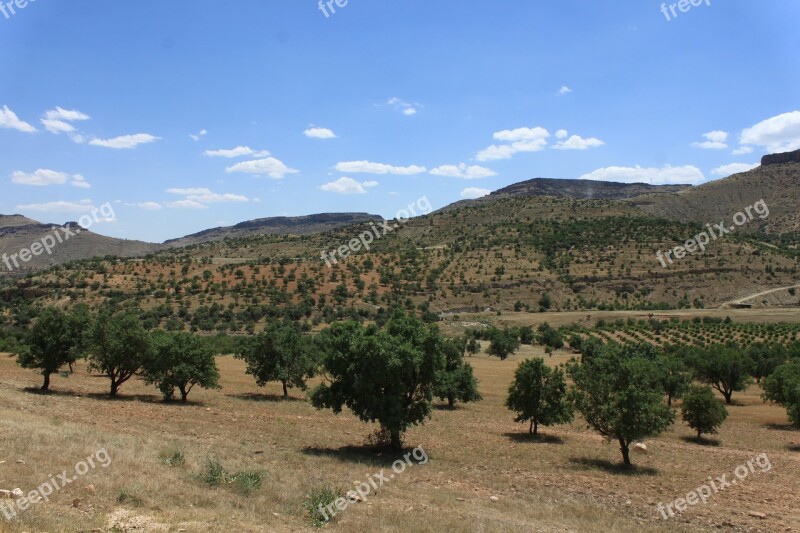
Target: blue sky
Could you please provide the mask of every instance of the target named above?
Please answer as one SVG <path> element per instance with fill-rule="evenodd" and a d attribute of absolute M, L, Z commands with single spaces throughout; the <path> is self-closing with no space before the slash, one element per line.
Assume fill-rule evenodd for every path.
<path fill-rule="evenodd" d="M 535 177 L 603 179 L 660 183 L 704 182 L 756 164 L 764 153 L 800 148 L 800 4 L 795 0 L 711 0 L 670 15 L 670 3 L 646 0 L 516 0 L 501 2 L 407 0 L 391 2 L 352 0 L 326 17 L 316 0 L 154 1 L 29 0 L 27 6 L 0 15 L 0 214 L 20 213 L 46 223 L 76 220 L 89 209 L 111 203 L 116 220 L 96 224 L 91 230 L 110 236 L 159 241 L 216 226 L 260 217 L 360 210 L 388 217 L 424 195 L 436 207 Z"/>

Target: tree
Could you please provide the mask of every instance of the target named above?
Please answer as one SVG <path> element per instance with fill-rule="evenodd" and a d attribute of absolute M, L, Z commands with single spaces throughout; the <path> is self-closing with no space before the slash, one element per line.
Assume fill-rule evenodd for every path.
<path fill-rule="evenodd" d="M 182 401 L 186 403 L 189 392 L 197 385 L 203 388 L 220 388 L 219 383 L 220 376 L 214 357 L 214 349 L 207 343 L 190 333 L 165 334 L 154 340 L 153 356 L 144 364 L 144 372 L 145 382 L 149 384 L 155 384 L 163 394 L 165 401 L 173 400 L 176 387 L 180 392 Z"/>
<path fill-rule="evenodd" d="M 524 326 L 519 329 L 519 337 L 521 344 L 530 345 L 535 341 L 535 335 L 532 326 Z"/>
<path fill-rule="evenodd" d="M 454 407 L 456 400 L 465 403 L 480 401 L 482 398 L 477 387 L 478 382 L 474 376 L 472 366 L 464 360 L 465 341 L 460 339 L 446 339 L 443 343 L 445 362 L 444 368 L 437 373 L 434 395 L 441 400 L 447 400 L 450 408 Z"/>
<path fill-rule="evenodd" d="M 538 331 L 540 341 L 543 346 L 552 348 L 553 349 L 560 349 L 564 347 L 564 342 L 560 333 L 549 325 L 549 323 L 545 322 L 539 326 Z"/>
<path fill-rule="evenodd" d="M 680 399 L 687 391 L 691 383 L 691 376 L 684 362 L 676 356 L 670 355 L 663 355 L 659 360 L 662 388 L 667 397 L 667 404 L 671 407 L 673 399 Z"/>
<path fill-rule="evenodd" d="M 581 363 L 585 362 L 600 353 L 601 353 L 605 346 L 604 342 L 595 337 L 590 337 L 581 343 Z"/>
<path fill-rule="evenodd" d="M 745 353 L 733 347 L 721 345 L 715 345 L 706 350 L 697 350 L 690 359 L 698 380 L 710 385 L 717 390 L 724 396 L 727 405 L 732 405 L 732 392 L 743 391 L 752 383 L 751 375 L 753 367 L 753 362 Z"/>
<path fill-rule="evenodd" d="M 543 359 L 535 358 L 521 362 L 515 372 L 515 379 L 509 389 L 509 393 L 505 404 L 511 410 L 517 413 L 516 422 L 530 421 L 529 432 L 533 435 L 538 435 L 538 425 L 547 426 L 572 422 L 573 416 L 572 406 L 567 400 L 567 386 L 564 373 L 560 368 L 552 369 L 546 366 Z"/>
<path fill-rule="evenodd" d="M 142 367 L 152 355 L 152 348 L 149 335 L 141 325 L 137 316 L 132 314 L 114 316 L 106 312 L 99 315 L 95 320 L 89 332 L 88 344 L 90 368 L 103 374 L 110 379 L 110 397 L 116 397 L 120 386 L 139 373 Z"/>
<path fill-rule="evenodd" d="M 507 329 L 503 330 L 496 329 L 491 332 L 490 345 L 487 351 L 488 354 L 498 357 L 500 360 L 504 360 L 520 348 L 520 343 L 517 335 Z"/>
<path fill-rule="evenodd" d="M 306 391 L 306 380 L 313 377 L 316 373 L 318 364 L 316 350 L 311 339 L 304 337 L 300 328 L 296 323 L 288 321 L 284 322 L 273 321 L 268 324 L 262 333 L 243 342 L 235 355 L 236 358 L 244 360 L 247 364 L 247 373 L 255 377 L 258 386 L 264 386 L 273 380 L 282 383 L 284 399 L 288 398 L 288 388 L 296 388 Z"/>
<path fill-rule="evenodd" d="M 724 404 L 714 396 L 713 390 L 708 386 L 701 386 L 693 385 L 685 395 L 681 408 L 683 420 L 693 429 L 697 432 L 697 441 L 701 440 L 702 434 L 716 434 L 717 430 L 728 416 L 728 412 Z"/>
<path fill-rule="evenodd" d="M 637 440 L 661 433 L 674 422 L 675 412 L 664 404 L 660 385 L 656 349 L 646 344 L 631 346 L 608 344 L 600 352 L 581 363 L 573 362 L 568 365 L 568 373 L 574 383 L 569 396 L 590 427 L 609 440 L 615 439 L 619 444 L 625 466 L 631 466 L 630 445 Z"/>
<path fill-rule="evenodd" d="M 786 408 L 790 419 L 796 427 L 800 428 L 800 359 L 795 358 L 791 362 L 783 364 L 774 371 L 769 377 L 764 380 L 763 387 L 764 391 L 761 397 L 766 401 L 770 401 L 778 404 Z"/>
<path fill-rule="evenodd" d="M 782 364 L 788 360 L 788 352 L 782 344 L 769 345 L 761 342 L 757 342 L 749 346 L 747 350 L 747 354 L 753 362 L 752 369 L 752 374 L 758 384 L 761 380 L 769 376 Z"/>
<path fill-rule="evenodd" d="M 395 310 L 382 329 L 373 324 L 365 327 L 355 322 L 337 323 L 320 333 L 317 338 L 327 379 L 311 393 L 311 402 L 317 409 L 328 408 L 339 414 L 345 405 L 364 422 L 379 422 L 381 428 L 391 434 L 391 446 L 399 450 L 402 444 L 402 435 L 409 427 L 422 423 L 430 414 L 437 374 L 444 369 L 443 340 L 437 326 L 423 324 L 420 320 L 400 310 Z"/>
<path fill-rule="evenodd" d="M 480 350 L 480 345 L 474 337 L 470 337 L 467 343 L 466 348 L 466 352 L 472 356 L 478 354 Z"/>
<path fill-rule="evenodd" d="M 20 366 L 24 368 L 41 370 L 43 378 L 43 384 L 41 390 L 45 392 L 49 391 L 50 381 L 50 376 L 65 365 L 71 365 L 80 357 L 86 328 L 89 322 L 88 316 L 85 312 L 67 313 L 55 308 L 46 308 L 41 313 L 29 332 L 25 343 L 28 347 L 19 353 L 17 361 Z"/>

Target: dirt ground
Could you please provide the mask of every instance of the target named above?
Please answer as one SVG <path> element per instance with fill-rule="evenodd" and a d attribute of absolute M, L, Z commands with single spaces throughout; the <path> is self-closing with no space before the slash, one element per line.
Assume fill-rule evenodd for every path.
<path fill-rule="evenodd" d="M 98 466 L 9 522 L 0 515 L 0 531 L 312 531 L 302 504 L 311 489 L 331 484 L 346 490 L 391 466 L 398 457 L 377 453 L 363 446 L 367 434 L 376 428 L 349 415 L 316 410 L 294 389 L 290 401 L 281 401 L 277 384 L 259 390 L 241 362 L 226 356 L 218 358 L 223 387 L 220 391 L 193 390 L 188 405 L 162 403 L 155 389 L 133 380 L 123 386 L 119 400 L 106 399 L 107 379 L 89 374 L 81 363 L 73 375 L 53 377 L 52 394 L 44 396 L 28 389 L 40 386 L 36 373 L 18 368 L 13 358 L 0 354 L 0 489 L 20 488 L 26 493 L 104 447 L 112 460 L 107 469 Z M 414 464 L 359 503 L 340 513 L 325 529 L 332 531 L 442 532 L 615 531 L 800 531 L 800 432 L 790 428 L 784 409 L 761 403 L 757 386 L 735 396 L 729 419 L 711 444 L 699 445 L 690 440 L 694 433 L 679 421 L 669 432 L 645 442 L 648 452 L 634 455 L 635 472 L 621 471 L 619 449 L 585 428 L 584 423 L 542 429 L 544 438 L 531 441 L 525 424 L 517 424 L 503 403 L 517 363 L 524 358 L 544 355 L 540 347 L 526 347 L 506 362 L 481 356 L 471 358 L 485 400 L 450 411 L 438 405 L 431 420 L 405 435 L 408 449 L 421 445 L 429 459 L 426 465 Z M 656 506 L 669 503 L 725 473 L 730 481 L 737 467 L 765 453 L 772 468 L 765 472 L 757 466 L 744 480 L 665 521 Z M 253 468 L 263 472 L 263 486 L 246 497 L 227 487 L 208 487 L 198 476 L 209 458 L 216 458 L 231 472 Z M 183 466 L 166 466 L 158 454 L 177 449 L 187 458 Z M 546 359 L 551 365 L 566 361 L 570 356 L 563 352 Z"/>

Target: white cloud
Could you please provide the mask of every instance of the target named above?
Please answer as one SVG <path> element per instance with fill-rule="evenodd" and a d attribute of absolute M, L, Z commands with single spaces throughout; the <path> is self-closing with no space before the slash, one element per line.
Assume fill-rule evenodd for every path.
<path fill-rule="evenodd" d="M 494 133 L 493 137 L 495 140 L 507 142 L 525 142 L 536 141 L 549 138 L 550 134 L 545 128 L 539 127 L 531 128 L 523 127 L 512 130 L 504 130 Z"/>
<path fill-rule="evenodd" d="M 69 121 L 67 122 L 89 120 L 91 117 L 77 110 L 66 110 L 57 106 L 54 110 L 50 110 L 45 113 L 45 119 L 50 120 Z"/>
<path fill-rule="evenodd" d="M 564 95 L 573 92 L 572 89 L 567 86 L 562 86 L 559 90 L 559 94 L 562 95 Z"/>
<path fill-rule="evenodd" d="M 5 105 L 0 110 L 0 128 L 15 129 L 22 132 L 30 133 L 38 131 L 32 125 L 19 119 L 16 114 Z"/>
<path fill-rule="evenodd" d="M 568 137 L 568 131 L 564 129 L 560 129 L 555 133 L 555 137 L 560 140 L 564 139 Z"/>
<path fill-rule="evenodd" d="M 412 116 L 417 114 L 420 104 L 412 104 L 401 99 L 396 97 L 388 99 L 387 104 L 402 112 L 405 116 Z"/>
<path fill-rule="evenodd" d="M 159 203 L 153 202 L 145 202 L 141 203 L 135 204 L 135 206 L 145 210 L 158 210 L 162 209 L 162 207 Z"/>
<path fill-rule="evenodd" d="M 208 133 L 206 129 L 201 129 L 198 133 L 194 134 L 189 134 L 189 137 L 195 141 L 198 141 L 204 136 Z"/>
<path fill-rule="evenodd" d="M 492 145 L 482 150 L 475 156 L 478 161 L 486 161 L 501 160 L 511 158 L 516 151 L 509 145 L 504 145 L 500 146 L 496 145 Z"/>
<path fill-rule="evenodd" d="M 366 188 L 370 188 L 377 187 L 379 184 L 379 182 L 375 181 L 365 181 L 361 183 L 362 186 Z"/>
<path fill-rule="evenodd" d="M 553 147 L 554 149 L 573 150 L 584 150 L 590 148 L 602 146 L 605 144 L 602 140 L 595 138 L 583 138 L 578 135 L 573 135 L 564 141 L 560 141 Z"/>
<path fill-rule="evenodd" d="M 361 183 L 349 177 L 342 177 L 337 180 L 329 183 L 321 185 L 321 189 L 325 191 L 341 194 L 365 194 L 366 192 L 365 187 L 370 187 L 378 184 L 375 182 L 367 182 Z"/>
<path fill-rule="evenodd" d="M 98 146 L 115 149 L 132 149 L 141 144 L 145 144 L 154 142 L 160 140 L 160 138 L 149 134 L 138 134 L 121 136 L 109 139 L 100 139 L 96 138 L 91 140 L 89 144 L 94 146 Z"/>
<path fill-rule="evenodd" d="M 670 165 L 666 165 L 660 168 L 644 168 L 638 165 L 634 167 L 624 167 L 614 166 L 598 169 L 580 177 L 580 179 L 629 183 L 676 184 L 695 184 L 703 182 L 705 178 L 702 172 L 697 167 L 689 165 L 674 167 Z"/>
<path fill-rule="evenodd" d="M 215 157 L 234 158 L 246 156 L 262 157 L 266 157 L 270 155 L 269 151 L 256 151 L 247 146 L 239 146 L 233 149 L 205 150 L 204 155 L 211 157 Z"/>
<path fill-rule="evenodd" d="M 95 208 L 91 200 L 85 199 L 78 202 L 57 201 L 44 203 L 17 205 L 15 209 L 21 211 L 32 211 L 52 213 L 85 213 Z"/>
<path fill-rule="evenodd" d="M 68 123 L 60 120 L 42 119 L 41 122 L 44 126 L 46 130 L 52 133 L 56 134 L 65 133 L 69 133 L 75 131 L 75 127 Z"/>
<path fill-rule="evenodd" d="M 476 199 L 485 196 L 490 195 L 491 191 L 487 189 L 472 187 L 463 190 L 460 194 L 461 197 L 465 199 Z"/>
<path fill-rule="evenodd" d="M 794 111 L 770 118 L 743 130 L 740 136 L 740 144 L 761 146 L 771 153 L 786 152 L 800 149 L 800 111 Z"/>
<path fill-rule="evenodd" d="M 733 156 L 734 155 L 744 155 L 752 153 L 754 151 L 752 147 L 750 146 L 746 146 L 746 145 L 738 148 L 732 151 Z"/>
<path fill-rule="evenodd" d="M 750 164 L 744 163 L 733 163 L 731 164 L 723 165 L 712 170 L 711 173 L 715 175 L 726 177 L 735 174 L 749 171 L 760 166 L 759 163 Z"/>
<path fill-rule="evenodd" d="M 181 196 L 185 196 L 185 200 L 201 204 L 234 202 L 248 202 L 249 200 L 246 196 L 229 193 L 222 194 L 216 193 L 207 188 L 171 188 L 166 191 L 167 193 L 174 194 Z"/>
<path fill-rule="evenodd" d="M 327 128 L 312 127 L 308 129 L 303 132 L 304 135 L 309 138 L 322 139 L 332 139 L 337 137 L 335 133 L 331 130 Z"/>
<path fill-rule="evenodd" d="M 726 143 L 729 134 L 726 131 L 716 130 L 702 134 L 706 141 L 692 143 L 692 146 L 703 149 L 725 149 L 729 147 Z"/>
<path fill-rule="evenodd" d="M 41 186 L 70 184 L 75 187 L 82 188 L 90 188 L 90 184 L 85 179 L 82 175 L 78 174 L 71 175 L 63 172 L 59 172 L 47 169 L 39 169 L 32 173 L 27 173 L 20 171 L 16 171 L 12 173 L 12 182 L 20 185 Z"/>
<path fill-rule="evenodd" d="M 430 174 L 437 176 L 452 177 L 467 179 L 476 179 L 492 177 L 497 175 L 497 173 L 488 168 L 480 166 L 468 166 L 463 163 L 456 165 L 443 165 L 431 170 Z"/>
<path fill-rule="evenodd" d="M 477 161 L 485 161 L 507 159 L 512 157 L 515 153 L 522 152 L 533 152 L 540 151 L 546 148 L 550 134 L 545 128 L 539 127 L 529 128 L 524 127 L 511 130 L 504 130 L 493 133 L 493 138 L 498 141 L 506 142 L 512 144 L 500 145 L 492 145 L 479 152 L 476 156 Z"/>
<path fill-rule="evenodd" d="M 335 167 L 337 171 L 347 173 L 364 173 L 382 175 L 386 174 L 401 175 L 414 175 L 424 173 L 427 169 L 421 166 L 413 165 L 405 167 L 401 167 L 367 161 L 353 161 L 351 162 L 339 162 Z"/>
<path fill-rule="evenodd" d="M 298 171 L 287 166 L 279 160 L 273 157 L 261 159 L 242 162 L 225 169 L 227 173 L 235 173 L 235 172 L 259 175 L 266 175 L 274 179 L 281 179 L 288 174 L 298 173 Z"/>

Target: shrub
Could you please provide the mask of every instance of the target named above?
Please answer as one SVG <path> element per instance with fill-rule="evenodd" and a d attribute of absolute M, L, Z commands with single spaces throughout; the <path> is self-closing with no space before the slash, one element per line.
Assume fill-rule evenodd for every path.
<path fill-rule="evenodd" d="M 326 515 L 321 512 L 320 508 L 324 509 L 335 502 L 338 498 L 342 497 L 343 492 L 331 486 L 326 486 L 312 489 L 305 499 L 304 506 L 309 516 L 309 520 L 314 527 L 322 527 L 326 525 L 329 519 Z"/>

